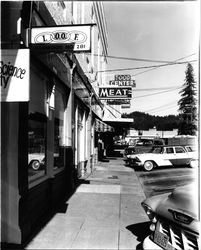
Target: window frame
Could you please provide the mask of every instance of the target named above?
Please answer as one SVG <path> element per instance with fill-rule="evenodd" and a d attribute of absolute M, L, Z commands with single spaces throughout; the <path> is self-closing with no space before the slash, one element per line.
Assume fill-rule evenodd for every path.
<path fill-rule="evenodd" d="M 175 147 L 175 153 L 177 154 L 186 153 L 186 151 L 183 147 L 179 146 Z M 177 152 L 177 149 L 182 149 L 183 152 Z"/>
<path fill-rule="evenodd" d="M 47 141 L 48 127 L 48 111 L 47 113 L 48 107 L 48 87 L 46 81 L 44 81 L 44 74 L 41 73 L 35 65 L 36 64 L 32 64 L 30 73 L 33 78 L 30 79 L 30 95 L 34 93 L 31 92 L 31 84 L 36 84 L 34 80 L 38 80 L 37 81 L 37 84 L 43 84 L 44 89 L 45 93 L 44 108 L 44 113 L 42 113 L 38 112 L 38 114 L 41 114 L 41 118 L 43 115 L 46 120 L 44 123 L 45 123 L 45 151 L 44 153 L 46 161 L 46 165 L 45 167 L 44 174 L 41 173 L 43 172 L 39 172 L 34 175 L 30 177 L 28 173 L 28 187 L 29 189 L 48 179 L 49 178 L 48 173 L 47 157 L 48 145 Z M 30 120 L 38 120 L 36 119 L 30 119 L 29 116 L 31 114 L 30 111 L 30 104 L 32 96 L 30 96 L 30 99 L 28 107 L 28 125 Z M 27 149 L 27 154 L 29 154 L 29 145 Z M 29 162 L 27 162 L 27 167 L 29 171 Z M 29 133 L 29 125 L 28 127 L 28 131 Z M 28 144 L 29 142 L 29 137 L 28 139 Z M 37 77 L 36 79 L 35 79 L 36 75 Z M 29 136 L 28 134 L 26 135 Z M 36 112 L 37 113 L 37 109 Z"/>

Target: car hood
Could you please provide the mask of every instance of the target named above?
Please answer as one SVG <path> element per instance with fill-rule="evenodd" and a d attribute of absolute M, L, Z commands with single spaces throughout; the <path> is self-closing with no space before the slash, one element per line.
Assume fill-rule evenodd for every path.
<path fill-rule="evenodd" d="M 149 157 L 149 158 L 153 156 L 156 157 L 157 155 L 161 155 L 162 154 L 152 153 L 144 153 L 138 154 L 140 153 L 136 154 L 131 154 L 130 157 L 132 158 L 136 158 L 137 156 L 140 160 L 140 158 L 145 158 Z"/>
<path fill-rule="evenodd" d="M 198 193 L 198 185 L 194 184 L 190 184 L 185 186 L 176 188 L 171 194 L 166 194 L 151 197 L 147 199 L 144 203 L 151 207 L 156 214 L 158 216 L 172 221 L 177 224 L 186 228 L 188 228 L 197 232 L 199 232 L 199 225 L 200 227 L 198 220 L 199 209 L 198 202 L 199 198 Z"/>

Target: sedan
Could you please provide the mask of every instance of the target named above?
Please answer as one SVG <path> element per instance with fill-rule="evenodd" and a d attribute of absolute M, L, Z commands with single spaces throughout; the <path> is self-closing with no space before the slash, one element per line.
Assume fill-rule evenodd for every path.
<path fill-rule="evenodd" d="M 200 239 L 200 226 L 198 200 L 198 187 L 197 183 L 193 183 L 185 186 L 177 187 L 171 194 L 167 193 L 166 194 L 153 196 L 148 198 L 142 202 L 142 206 L 144 209 L 151 222 L 150 229 L 150 234 L 143 242 L 143 249 L 150 250 L 157 250 L 161 249 L 168 250 L 180 250 L 184 249 L 193 250 L 198 250 L 201 244 Z"/>

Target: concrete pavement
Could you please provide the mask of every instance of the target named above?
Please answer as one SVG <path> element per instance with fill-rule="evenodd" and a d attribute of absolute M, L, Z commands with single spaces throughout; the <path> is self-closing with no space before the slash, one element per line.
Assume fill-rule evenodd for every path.
<path fill-rule="evenodd" d="M 25 249 L 105 249 L 123 249 L 141 249 L 140 243 L 146 235 L 148 226 L 148 219 L 140 204 L 145 197 L 144 193 L 136 175 L 134 170 L 124 166 L 124 161 L 120 158 L 112 159 L 108 162 L 102 162 L 96 166 L 94 172 L 85 181 L 86 184 L 81 184 L 71 198 L 66 202 L 64 211 L 56 213 L 54 217 L 49 222 L 36 236 L 27 246 Z"/>

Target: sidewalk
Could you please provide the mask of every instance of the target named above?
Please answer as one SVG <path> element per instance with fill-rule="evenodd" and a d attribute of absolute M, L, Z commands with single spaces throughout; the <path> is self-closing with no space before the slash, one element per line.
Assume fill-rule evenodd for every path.
<path fill-rule="evenodd" d="M 73 195 L 66 203 L 66 210 L 61 213 L 57 213 L 51 220 L 28 245 L 25 249 L 105 249 L 121 249 L 140 249 L 140 242 L 142 241 L 148 226 L 147 223 L 148 219 L 140 204 L 145 197 L 141 186 L 133 169 L 124 166 L 124 161 L 120 158 L 112 159 L 108 162 L 102 162 L 96 167 L 93 173 L 84 181 L 90 184 L 81 184 Z"/>

